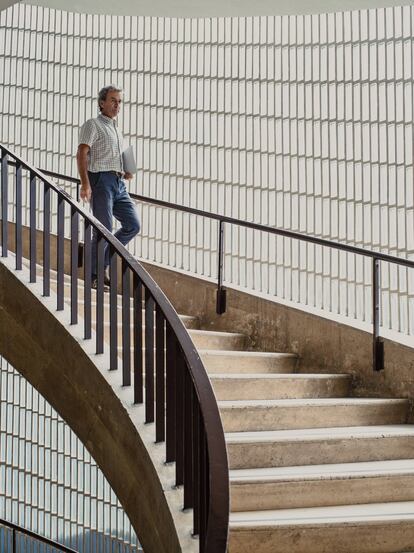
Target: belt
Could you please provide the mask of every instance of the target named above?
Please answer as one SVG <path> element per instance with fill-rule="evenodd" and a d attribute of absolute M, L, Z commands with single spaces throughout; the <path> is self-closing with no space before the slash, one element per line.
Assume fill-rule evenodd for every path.
<path fill-rule="evenodd" d="M 115 175 L 120 178 L 123 176 L 123 173 L 115 171 L 107 171 L 110 173 Z"/>

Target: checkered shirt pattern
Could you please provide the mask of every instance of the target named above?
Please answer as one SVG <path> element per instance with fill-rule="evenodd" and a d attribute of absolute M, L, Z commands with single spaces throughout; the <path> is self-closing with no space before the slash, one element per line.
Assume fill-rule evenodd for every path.
<path fill-rule="evenodd" d="M 88 170 L 91 172 L 112 171 L 123 172 L 122 160 L 123 142 L 123 137 L 117 126 L 116 121 L 100 113 L 97 118 L 90 119 L 84 123 L 80 130 L 79 139 L 79 144 L 86 144 L 91 147 L 88 156 Z"/>

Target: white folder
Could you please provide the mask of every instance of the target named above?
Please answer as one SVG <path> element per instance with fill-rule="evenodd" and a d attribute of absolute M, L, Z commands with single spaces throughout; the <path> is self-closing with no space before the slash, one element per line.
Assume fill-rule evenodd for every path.
<path fill-rule="evenodd" d="M 137 171 L 136 163 L 132 146 L 130 145 L 122 154 L 123 168 L 124 172 L 129 172 L 127 173 L 135 174 Z"/>

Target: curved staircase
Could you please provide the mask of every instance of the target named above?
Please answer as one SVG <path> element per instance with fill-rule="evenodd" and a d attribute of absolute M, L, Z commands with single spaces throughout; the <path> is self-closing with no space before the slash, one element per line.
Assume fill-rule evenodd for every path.
<path fill-rule="evenodd" d="M 166 298 L 144 271 L 98 222 L 81 210 L 74 201 L 40 173 L 16 158 L 16 260 L 9 253 L 7 232 L 8 202 L 8 150 L 2 147 L 2 254 L 0 270 L 14 272 L 19 283 L 9 289 L 37 295 L 36 301 L 52 313 L 52 306 L 59 305 L 54 317 L 67 334 L 73 333 L 72 348 L 62 352 L 62 356 L 87 355 L 90 368 L 93 362 L 111 388 L 111 409 L 122 416 L 134 435 L 114 436 L 118 426 L 99 397 L 92 397 L 95 403 L 89 414 L 105 434 L 105 424 L 112 425 L 108 437 L 138 463 L 133 443 L 145 442 L 149 456 L 141 468 L 157 472 L 159 480 L 151 482 L 158 502 L 150 495 L 145 498 L 151 510 L 163 512 L 178 534 L 171 540 L 165 535 L 152 540 L 147 527 L 145 553 L 191 552 L 200 547 L 200 553 L 224 553 L 227 545 L 227 486 L 230 479 L 231 501 L 228 546 L 228 553 L 400 553 L 414 549 L 414 426 L 409 424 L 409 400 L 350 397 L 350 376 L 334 374 L 300 374 L 298 360 L 294 354 L 249 351 L 249 338 L 240 333 L 208 331 L 198 327 L 197 313 L 181 315 L 179 319 Z M 42 288 L 36 282 L 36 231 L 36 178 L 44 184 L 44 204 L 50 208 L 50 191 L 58 195 L 57 281 L 50 270 L 50 223 L 45 215 L 43 243 L 46 291 L 51 284 L 52 297 L 42 298 Z M 90 280 L 79 281 L 77 265 L 79 217 L 83 217 L 89 250 L 91 225 L 101 234 L 98 250 L 98 291 L 90 291 Z M 7 306 L 14 307 L 35 352 L 37 317 L 47 316 L 38 305 L 34 314 L 10 296 L 0 280 L 0 322 L 7 334 Z M 30 171 L 30 270 L 22 268 L 22 168 Z M 115 285 L 108 294 L 103 292 L 103 241 L 109 244 L 112 252 L 111 279 L 116 278 L 119 260 L 122 265 L 122 296 L 117 296 Z M 64 277 L 64 201 L 71 207 L 70 277 Z M 63 402 L 65 387 L 83 400 L 84 388 L 71 380 L 85 376 L 75 372 L 76 359 L 70 359 L 74 372 L 66 375 L 67 381 L 57 385 Z M 132 467 L 126 482 L 120 481 L 126 513 L 135 500 L 128 479 L 139 477 Z M 96 310 L 96 317 L 85 316 L 85 337 L 77 314 L 82 308 Z M 131 333 L 140 349 L 134 367 L 130 367 Z M 105 462 L 107 453 L 99 444 L 88 443 L 92 451 L 95 444 Z M 154 410 L 157 442 L 166 441 L 166 451 L 154 442 Z M 229 463 L 227 471 L 222 425 Z M 192 523 L 193 533 L 199 536 L 198 543 L 190 537 Z M 118 329 L 112 323 L 119 310 Z M 47 347 L 51 337 L 40 335 Z M 122 371 L 107 370 L 120 364 Z M 96 338 L 96 354 L 90 337 Z M 213 386 L 218 403 L 210 391 Z M 176 388 L 171 398 L 170 385 Z M 194 506 L 194 518 L 188 511 Z M 143 361 L 148 371 L 141 371 Z"/>
<path fill-rule="evenodd" d="M 300 363 L 295 354 L 272 352 L 250 351 L 248 337 L 239 333 L 211 331 L 200 329 L 197 315 L 180 315 L 208 371 L 216 395 L 225 432 L 230 468 L 231 503 L 229 553 L 398 553 L 414 547 L 414 426 L 406 423 L 410 407 L 409 400 L 360 398 L 350 397 L 351 377 L 345 374 L 300 374 Z M 105 294 L 106 310 L 109 295 Z"/>

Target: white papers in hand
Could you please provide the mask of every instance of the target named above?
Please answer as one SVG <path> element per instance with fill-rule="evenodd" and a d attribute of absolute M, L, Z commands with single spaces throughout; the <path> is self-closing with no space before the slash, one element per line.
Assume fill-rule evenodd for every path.
<path fill-rule="evenodd" d="M 137 171 L 136 163 L 134 155 L 132 146 L 131 145 L 122 153 L 123 167 L 124 172 L 129 172 L 127 173 L 135 174 Z"/>

